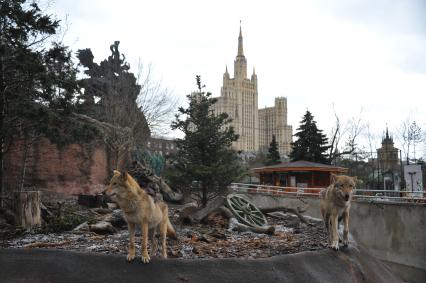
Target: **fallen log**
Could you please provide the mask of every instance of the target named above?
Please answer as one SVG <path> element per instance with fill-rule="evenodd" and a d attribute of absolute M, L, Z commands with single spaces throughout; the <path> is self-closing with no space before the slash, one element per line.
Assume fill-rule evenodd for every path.
<path fill-rule="evenodd" d="M 98 234 L 113 234 L 117 232 L 117 231 L 111 223 L 104 221 L 103 221 L 98 222 L 98 223 L 90 225 L 89 226 L 90 231 L 94 232 Z"/>
<path fill-rule="evenodd" d="M 218 211 L 219 207 L 223 206 L 225 202 L 225 198 L 221 196 L 219 196 L 214 199 L 207 204 L 207 206 L 201 209 L 196 211 L 188 216 L 188 219 L 190 223 L 196 223 L 201 222 L 201 221 L 212 213 Z"/>
<path fill-rule="evenodd" d="M 68 240 L 66 241 L 59 242 L 55 243 L 39 242 L 32 243 L 24 246 L 22 247 L 24 248 L 47 248 L 56 247 L 69 244 L 72 242 Z"/>
<path fill-rule="evenodd" d="M 191 222 L 190 215 L 197 211 L 198 207 L 196 203 L 193 202 L 185 204 L 180 210 L 179 213 L 179 220 L 183 223 L 189 223 Z"/>
<path fill-rule="evenodd" d="M 233 217 L 229 219 L 229 227 L 228 229 L 232 231 L 245 232 L 252 232 L 264 234 L 273 235 L 275 231 L 275 227 L 273 226 L 250 226 L 240 223 L 237 219 Z"/>
<path fill-rule="evenodd" d="M 166 201 L 181 202 L 183 198 L 183 194 L 173 191 L 168 185 L 162 178 L 156 175 L 148 168 L 138 161 L 133 161 L 131 167 L 127 168 L 129 174 L 136 179 L 140 186 L 148 193 L 154 197 L 156 194 L 160 193 Z"/>
<path fill-rule="evenodd" d="M 261 208 L 259 209 L 262 213 L 270 215 L 269 214 L 269 213 L 274 212 L 278 212 L 278 211 L 282 212 L 295 214 L 300 220 L 301 221 L 306 224 L 310 224 L 301 213 L 307 210 L 307 207 L 302 208 L 298 207 L 297 208 L 293 208 L 282 206 L 278 206 L 276 207 Z"/>
<path fill-rule="evenodd" d="M 219 213 L 224 217 L 229 219 L 234 218 L 234 216 L 232 212 L 226 207 L 224 206 L 222 206 L 218 208 L 217 211 Z"/>
<path fill-rule="evenodd" d="M 84 222 L 73 229 L 73 232 L 80 232 L 84 231 L 83 232 L 91 230 L 90 229 L 90 227 L 88 223 L 86 222 Z"/>
<path fill-rule="evenodd" d="M 51 218 L 53 217 L 53 213 L 41 202 L 40 204 L 41 214 L 42 219 L 46 222 Z"/>
<path fill-rule="evenodd" d="M 124 217 L 123 216 L 122 212 L 120 209 L 116 209 L 111 213 L 104 216 L 101 220 L 102 223 L 102 221 L 106 222 L 111 223 L 113 227 L 117 228 L 121 228 L 127 226 L 127 223 Z"/>

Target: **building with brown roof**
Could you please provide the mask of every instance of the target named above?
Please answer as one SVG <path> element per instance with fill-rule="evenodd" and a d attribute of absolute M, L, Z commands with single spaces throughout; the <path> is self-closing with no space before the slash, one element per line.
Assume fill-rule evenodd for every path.
<path fill-rule="evenodd" d="M 259 174 L 260 184 L 265 185 L 288 187 L 313 188 L 324 188 L 330 186 L 330 177 L 332 173 L 337 174 L 347 173 L 348 169 L 347 168 L 312 162 L 300 160 L 302 161 L 289 162 L 252 169 L 252 173 Z"/>

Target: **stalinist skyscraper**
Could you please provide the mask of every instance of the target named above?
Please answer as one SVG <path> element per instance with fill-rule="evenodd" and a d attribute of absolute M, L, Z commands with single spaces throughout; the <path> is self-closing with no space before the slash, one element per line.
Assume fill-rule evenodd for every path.
<path fill-rule="evenodd" d="M 272 135 L 276 136 L 281 155 L 288 155 L 290 151 L 290 145 L 292 137 L 292 127 L 287 125 L 287 101 L 285 97 L 275 99 L 276 106 L 258 110 L 258 91 L 257 76 L 254 68 L 250 78 L 247 77 L 247 61 L 244 55 L 241 25 L 238 40 L 238 50 L 236 58 L 234 61 L 234 75 L 231 79 L 227 66 L 223 78 L 223 85 L 221 88 L 221 96 L 217 97 L 218 101 L 214 106 L 215 113 L 221 113 L 226 112 L 233 119 L 231 124 L 240 138 L 233 145 L 234 149 L 249 152 L 257 152 L 260 150 L 267 150 L 272 139 Z"/>
<path fill-rule="evenodd" d="M 258 98 L 257 77 L 254 71 L 249 80 L 247 77 L 247 61 L 244 55 L 243 48 L 243 40 L 241 26 L 238 41 L 238 52 L 234 64 L 234 77 L 230 78 L 227 67 L 223 77 L 223 85 L 221 89 L 221 95 L 215 105 L 215 110 L 219 113 L 226 112 L 233 120 L 231 125 L 239 136 L 238 141 L 234 143 L 234 148 L 238 150 L 253 152 L 258 151 L 259 147 L 258 106 Z"/>

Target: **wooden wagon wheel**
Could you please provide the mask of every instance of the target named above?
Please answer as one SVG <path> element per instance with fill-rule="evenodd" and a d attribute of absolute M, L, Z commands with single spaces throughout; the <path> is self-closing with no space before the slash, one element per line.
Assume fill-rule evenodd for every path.
<path fill-rule="evenodd" d="M 267 225 L 267 221 L 265 217 L 261 211 L 253 204 L 246 199 L 237 195 L 231 194 L 227 196 L 227 206 L 233 213 L 241 223 L 254 227 L 255 226 L 263 226 Z"/>

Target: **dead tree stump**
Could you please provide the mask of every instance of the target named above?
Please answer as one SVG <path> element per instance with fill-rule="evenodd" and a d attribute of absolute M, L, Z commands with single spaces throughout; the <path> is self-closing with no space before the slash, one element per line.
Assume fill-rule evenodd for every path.
<path fill-rule="evenodd" d="M 41 191 L 25 191 L 21 192 L 13 192 L 14 216 L 15 226 L 20 226 L 26 229 L 41 224 Z"/>

